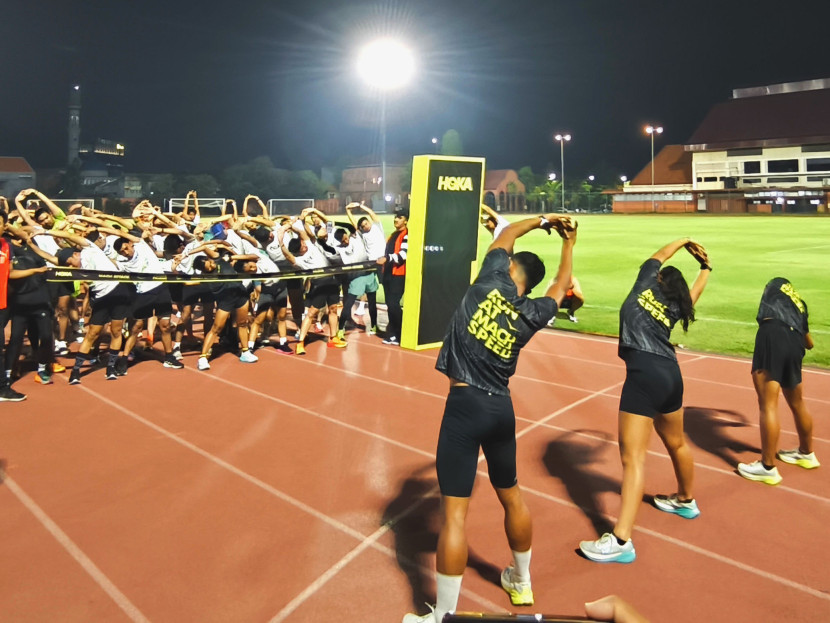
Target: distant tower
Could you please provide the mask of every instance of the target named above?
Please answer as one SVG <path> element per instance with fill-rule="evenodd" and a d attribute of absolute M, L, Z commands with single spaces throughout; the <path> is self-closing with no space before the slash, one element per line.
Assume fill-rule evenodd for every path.
<path fill-rule="evenodd" d="M 72 165 L 79 156 L 80 126 L 80 114 L 81 106 L 80 89 L 79 85 L 74 85 L 70 91 L 69 110 L 68 143 L 68 165 Z"/>

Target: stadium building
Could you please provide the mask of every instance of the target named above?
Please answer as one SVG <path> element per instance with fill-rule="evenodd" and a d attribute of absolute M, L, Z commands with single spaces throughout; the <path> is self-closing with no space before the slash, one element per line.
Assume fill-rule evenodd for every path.
<path fill-rule="evenodd" d="M 652 163 L 648 164 L 621 192 L 614 195 L 614 212 L 758 212 L 827 213 L 830 198 L 830 78 L 734 90 L 732 98 L 713 107 L 686 145 L 666 145 L 654 159 L 654 183 L 652 187 Z"/>

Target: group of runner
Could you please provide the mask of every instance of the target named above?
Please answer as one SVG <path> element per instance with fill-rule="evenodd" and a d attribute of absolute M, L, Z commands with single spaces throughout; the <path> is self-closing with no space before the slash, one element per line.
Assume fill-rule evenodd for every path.
<path fill-rule="evenodd" d="M 515 420 L 508 384 L 516 369 L 518 354 L 536 332 L 552 321 L 572 286 L 573 249 L 577 236 L 577 223 L 569 217 L 551 214 L 504 225 L 489 217 L 494 237 L 478 275 L 453 316 L 435 367 L 449 378 L 450 387 L 437 444 L 436 467 L 441 496 L 442 521 L 436 555 L 436 606 L 426 615 L 406 614 L 403 623 L 437 623 L 456 608 L 467 560 L 466 519 L 481 450 L 487 463 L 489 478 L 504 511 L 504 526 L 513 561 L 501 574 L 501 584 L 514 606 L 534 604 L 530 570 L 532 533 L 531 518 L 517 482 Z M 627 368 L 618 413 L 620 455 L 623 469 L 620 509 L 614 529 L 595 540 L 581 541 L 578 549 L 590 561 L 630 563 L 637 559 L 631 535 L 644 492 L 644 465 L 650 431 L 655 428 L 671 459 L 677 482 L 677 492 L 653 497 L 656 508 L 689 520 L 701 515 L 694 494 L 694 461 L 683 430 L 683 381 L 670 333 L 678 322 L 685 332 L 695 319 L 695 307 L 713 270 L 705 248 L 687 237 L 665 245 L 646 260 L 620 310 L 619 354 Z M 801 370 L 804 352 L 813 346 L 809 331 L 807 306 L 788 280 L 778 277 L 768 283 L 761 298 L 752 373 L 761 411 L 762 459 L 737 466 L 739 475 L 774 486 L 781 481 L 774 459 L 808 469 L 820 466 L 812 447 L 812 420 L 802 397 Z M 515 240 L 536 229 L 556 230 L 563 239 L 560 263 L 555 278 L 540 298 L 527 296 L 545 277 L 544 263 L 534 253 L 513 251 Z M 794 414 L 800 447 L 779 451 L 777 404 L 781 390 Z M 599 620 L 638 622 L 644 620 L 629 604 L 610 596 L 603 611 L 586 603 L 588 615 Z M 683 248 L 701 264 L 691 289 L 679 269 L 664 264 Z M 501 336 L 494 349 L 492 335 Z M 489 329 L 478 331 L 483 322 Z"/>
<path fill-rule="evenodd" d="M 146 330 L 148 346 L 159 332 L 165 368 L 183 368 L 182 341 L 193 336 L 193 313 L 200 309 L 204 332 L 197 369 L 208 370 L 215 345 L 237 352 L 242 363 L 256 363 L 255 348 L 271 344 L 278 353 L 304 355 L 309 332 L 328 326 L 327 347 L 346 348 L 345 332 L 357 300 L 359 316 L 368 308 L 369 322 L 364 325 L 368 334 L 378 335 L 377 290 L 384 285 L 389 319 L 383 339 L 384 344 L 399 345 L 401 326 L 401 300 L 406 269 L 408 210 L 395 211 L 393 232 L 387 239 L 379 217 L 366 205 L 354 203 L 347 206 L 348 221 L 336 223 L 312 207 L 295 216 L 270 216 L 260 198 L 249 195 L 240 209 L 230 200 L 218 219 L 202 219 L 195 191 L 188 193 L 181 214 L 166 213 L 146 200 L 136 205 L 131 219 L 105 214 L 77 203 L 65 212 L 42 193 L 30 188 L 17 194 L 13 210 L 5 198 L 0 199 L 0 330 L 12 322 L 0 393 L 0 401 L 20 401 L 26 397 L 12 388 L 26 335 L 37 364 L 36 383 L 51 384 L 53 373 L 64 369 L 55 357 L 75 356 L 68 383 L 80 384 L 83 368 L 101 362 L 110 381 L 126 375 L 138 341 Z M 125 273 L 124 278 L 78 281 L 45 281 L 49 267 Z M 311 279 L 290 276 L 291 272 L 324 268 L 329 274 Z M 98 344 L 106 327 L 110 336 L 106 357 L 99 355 Z M 287 323 L 289 311 L 296 327 L 294 349 L 289 345 Z M 363 270 L 348 272 L 337 267 L 362 264 Z M 69 350 L 74 333 L 80 343 L 76 353 Z M 164 275 L 188 275 L 187 282 Z M 135 278 L 141 274 L 158 276 L 150 280 Z M 210 282 L 208 275 L 221 275 Z"/>

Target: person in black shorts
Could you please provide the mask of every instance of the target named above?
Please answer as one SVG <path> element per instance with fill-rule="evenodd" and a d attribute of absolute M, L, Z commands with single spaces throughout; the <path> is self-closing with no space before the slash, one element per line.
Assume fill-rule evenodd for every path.
<path fill-rule="evenodd" d="M 219 281 L 211 284 L 211 288 L 217 306 L 212 327 L 205 336 L 199 360 L 197 366 L 199 370 L 207 370 L 211 368 L 208 360 L 212 346 L 222 331 L 232 312 L 237 325 L 238 336 L 241 347 L 240 361 L 244 363 L 255 363 L 259 358 L 248 349 L 248 331 L 249 317 L 248 313 L 249 299 L 248 293 L 240 281 Z M 212 259 L 202 255 L 195 258 L 193 262 L 193 268 L 205 274 L 239 275 L 230 263 L 224 259 Z M 231 260 L 256 260 L 256 256 L 230 256 Z"/>
<path fill-rule="evenodd" d="M 576 236 L 576 223 L 569 218 L 552 214 L 510 224 L 490 246 L 475 282 L 470 286 L 451 320 L 435 367 L 450 378 L 450 387 L 438 440 L 436 466 L 442 501 L 442 521 L 437 550 L 437 602 L 435 611 L 425 616 L 407 614 L 403 623 L 438 622 L 456 607 L 468 555 L 465 531 L 465 521 L 477 469 L 479 449 L 483 449 L 487 461 L 490 480 L 505 513 L 504 526 L 515 563 L 502 572 L 501 582 L 514 605 L 529 605 L 533 603 L 529 569 L 532 531 L 530 514 L 517 483 L 515 419 L 508 383 L 515 370 L 520 350 L 556 313 L 566 289 L 558 284 L 569 284 L 572 267 L 572 254 Z M 539 298 L 527 298 L 530 292 L 545 276 L 545 267 L 537 255 L 528 252 L 512 253 L 516 239 L 538 228 L 556 229 L 564 239 L 557 281 Z"/>
<path fill-rule="evenodd" d="M 806 349 L 813 349 L 813 342 L 809 330 L 807 305 L 788 280 L 780 277 L 771 280 L 764 289 L 757 316 L 758 327 L 752 364 L 752 376 L 759 403 L 762 450 L 762 459 L 748 464 L 740 463 L 737 469 L 739 474 L 745 478 L 771 485 L 778 485 L 782 479 L 775 464 L 780 428 L 778 417 L 779 394 L 783 390 L 785 399 L 793 414 L 799 438 L 799 448 L 778 451 L 777 456 L 781 461 L 808 469 L 820 467 L 812 446 L 812 418 L 803 399 L 802 390 L 802 362 Z"/>
<path fill-rule="evenodd" d="M 620 320 L 619 355 L 626 364 L 626 375 L 619 406 L 619 444 L 623 470 L 620 511 L 613 531 L 594 541 L 582 541 L 579 548 L 587 558 L 596 562 L 632 563 L 636 556 L 631 534 L 644 491 L 644 466 L 649 437 L 652 429 L 656 430 L 668 452 L 677 478 L 678 490 L 676 494 L 655 496 L 654 504 L 659 509 L 691 520 L 700 513 L 692 493 L 694 470 L 693 459 L 683 431 L 683 382 L 675 351 L 670 339 L 672 329 L 679 321 L 685 332 L 694 320 L 694 306 L 705 288 L 711 269 L 705 249 L 690 239 L 684 238 L 664 246 L 642 264 L 634 286 L 621 307 Z M 690 291 L 680 269 L 662 265 L 684 247 L 700 264 L 700 271 Z"/>

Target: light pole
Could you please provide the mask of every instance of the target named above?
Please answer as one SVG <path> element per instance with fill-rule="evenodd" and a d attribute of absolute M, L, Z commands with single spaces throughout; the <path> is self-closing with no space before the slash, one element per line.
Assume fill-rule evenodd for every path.
<path fill-rule="evenodd" d="M 655 126 L 651 124 L 645 127 L 645 132 L 650 135 L 651 141 L 651 184 L 652 206 L 652 212 L 656 212 L 654 193 L 655 189 L 654 158 L 654 146 L 655 134 L 662 134 L 664 130 L 662 126 Z"/>
<path fill-rule="evenodd" d="M 360 51 L 357 61 L 357 68 L 359 76 L 370 86 L 380 92 L 381 113 L 380 117 L 381 133 L 381 193 L 384 203 L 384 212 L 389 201 L 386 189 L 386 116 L 387 94 L 391 91 L 401 88 L 409 82 L 415 70 L 415 61 L 412 52 L 401 43 L 390 39 L 380 39 L 368 44 Z"/>
<path fill-rule="evenodd" d="M 436 137 L 432 137 L 431 141 L 434 147 L 435 153 L 438 154 L 438 151 L 439 147 L 438 148 L 439 139 Z"/>
<path fill-rule="evenodd" d="M 560 181 L 562 192 L 562 201 L 561 208 L 562 212 L 565 212 L 565 191 L 564 182 L 565 178 L 564 171 L 564 144 L 572 138 L 570 134 L 564 134 L 558 133 L 553 138 L 560 143 L 560 173 L 561 177 Z"/>

